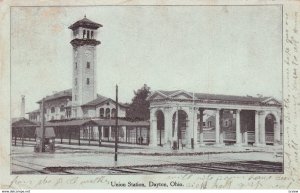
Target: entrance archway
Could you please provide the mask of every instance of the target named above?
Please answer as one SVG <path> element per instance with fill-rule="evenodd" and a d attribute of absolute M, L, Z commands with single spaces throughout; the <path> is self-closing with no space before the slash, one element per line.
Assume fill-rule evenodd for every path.
<path fill-rule="evenodd" d="M 274 131 L 276 120 L 275 116 L 271 113 L 267 115 L 265 119 L 265 140 L 267 144 L 274 144 Z"/>
<path fill-rule="evenodd" d="M 186 112 L 183 110 L 179 110 L 173 114 L 172 121 L 172 135 L 173 141 L 176 141 L 177 143 L 177 149 L 179 149 L 179 144 L 183 145 L 183 142 L 186 138 L 185 134 L 186 134 L 188 116 Z M 178 116 L 177 114 L 178 112 Z M 173 148 L 175 148 L 174 146 Z"/>
<path fill-rule="evenodd" d="M 164 115 L 162 111 L 161 110 L 157 110 L 159 111 L 156 111 L 157 125 L 157 129 L 159 133 L 159 145 L 162 146 L 163 142 L 162 143 L 162 139 L 164 139 L 164 136 L 161 135 L 165 135 L 165 133 L 166 135 L 164 126 L 165 124 Z"/>

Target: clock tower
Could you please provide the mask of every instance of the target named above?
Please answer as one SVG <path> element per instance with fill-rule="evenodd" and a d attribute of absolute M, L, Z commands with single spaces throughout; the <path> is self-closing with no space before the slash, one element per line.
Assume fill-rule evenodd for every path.
<path fill-rule="evenodd" d="M 97 65 L 96 58 L 96 47 L 101 43 L 97 39 L 98 28 L 102 27 L 102 25 L 94 22 L 86 18 L 86 15 L 84 18 L 76 22 L 69 27 L 73 32 L 73 37 L 71 42 L 70 42 L 73 48 L 73 62 L 72 66 L 73 70 L 72 91 L 72 117 L 83 117 L 81 106 L 82 105 L 93 100 L 97 98 L 96 85 L 96 69 Z"/>

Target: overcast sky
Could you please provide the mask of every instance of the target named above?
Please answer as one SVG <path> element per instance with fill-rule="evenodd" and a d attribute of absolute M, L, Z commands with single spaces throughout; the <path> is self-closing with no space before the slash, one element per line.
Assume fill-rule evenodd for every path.
<path fill-rule="evenodd" d="M 39 108 L 35 102 L 55 91 L 71 88 L 72 84 L 72 59 L 71 30 L 67 28 L 86 14 L 87 18 L 103 25 L 98 36 L 101 43 L 97 49 L 97 71 L 98 93 L 108 97 L 114 98 L 115 84 L 119 85 L 119 97 L 121 102 L 130 102 L 133 96 L 133 90 L 140 88 L 145 82 L 153 90 L 170 90 L 181 89 L 193 92 L 240 95 L 253 95 L 262 94 L 266 96 L 272 96 L 278 99 L 282 98 L 281 20 L 281 6 L 275 6 L 156 6 L 99 6 L 95 7 L 12 7 L 11 17 L 11 72 L 12 116 L 20 116 L 20 103 L 22 94 L 26 95 L 26 112 Z"/>

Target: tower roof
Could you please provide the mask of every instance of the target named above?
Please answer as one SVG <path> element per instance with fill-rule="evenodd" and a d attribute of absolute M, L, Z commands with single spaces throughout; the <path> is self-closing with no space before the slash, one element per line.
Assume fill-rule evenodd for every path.
<path fill-rule="evenodd" d="M 86 15 L 84 18 L 76 22 L 70 26 L 69 25 L 69 29 L 72 29 L 73 30 L 80 27 L 85 27 L 93 29 L 98 29 L 99 27 L 103 27 L 102 25 L 92 21 L 86 18 Z"/>

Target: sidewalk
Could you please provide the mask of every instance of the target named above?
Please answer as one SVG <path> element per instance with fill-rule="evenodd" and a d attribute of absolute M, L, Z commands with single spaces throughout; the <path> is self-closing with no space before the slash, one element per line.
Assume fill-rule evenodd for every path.
<path fill-rule="evenodd" d="M 144 145 L 130 144 L 118 143 L 118 154 L 142 155 L 157 156 L 165 155 L 163 156 L 190 155 L 215 154 L 224 153 L 237 153 L 258 152 L 262 152 L 278 154 L 282 154 L 283 150 L 282 146 L 267 146 L 263 147 L 243 146 L 232 146 L 234 145 L 218 146 L 209 145 L 203 146 L 199 146 L 194 149 L 189 148 L 185 148 L 177 150 L 174 150 L 169 147 L 159 147 L 161 146 L 153 147 Z M 92 141 L 90 146 L 88 143 L 83 143 L 82 142 L 80 146 L 72 140 L 71 145 L 65 142 L 61 145 L 57 140 L 55 146 L 55 154 L 80 153 L 114 153 L 114 143 L 110 142 L 102 142 L 99 147 L 98 142 Z M 30 145 L 32 148 L 29 152 L 22 152 L 24 153 L 30 153 L 31 150 L 33 151 L 34 141 L 25 141 L 24 144 L 26 146 Z M 14 153 L 23 154 L 20 151 L 16 152 L 12 151 Z M 20 141 L 19 140 L 17 146 L 21 146 Z"/>

